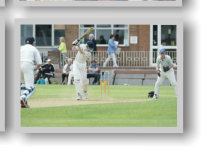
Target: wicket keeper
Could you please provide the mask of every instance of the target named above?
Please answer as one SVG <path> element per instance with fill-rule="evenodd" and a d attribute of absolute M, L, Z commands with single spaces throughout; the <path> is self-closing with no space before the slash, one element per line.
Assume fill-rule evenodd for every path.
<path fill-rule="evenodd" d="M 166 55 L 166 51 L 165 49 L 161 49 L 160 51 L 160 55 L 157 58 L 157 62 L 156 60 L 157 65 L 156 69 L 157 69 L 158 78 L 155 84 L 155 92 L 153 98 L 154 99 L 158 99 L 159 95 L 159 93 L 160 87 L 164 80 L 167 78 L 170 82 L 174 89 L 176 95 L 177 97 L 177 83 L 175 77 L 174 68 L 173 70 L 174 65 L 172 60 L 170 56 L 168 55 Z"/>

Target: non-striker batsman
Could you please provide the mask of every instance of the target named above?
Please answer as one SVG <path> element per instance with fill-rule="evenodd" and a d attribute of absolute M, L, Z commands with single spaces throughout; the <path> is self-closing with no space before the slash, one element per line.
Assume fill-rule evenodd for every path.
<path fill-rule="evenodd" d="M 21 80 L 21 96 L 20 98 L 21 102 L 21 106 L 25 108 L 29 107 L 27 103 L 27 100 L 32 96 L 35 91 L 34 80 L 34 70 L 39 68 L 42 63 L 41 57 L 39 51 L 33 46 L 35 39 L 32 37 L 28 37 L 25 41 L 25 45 L 21 47 L 20 54 Z M 36 67 L 35 65 L 36 62 Z"/>

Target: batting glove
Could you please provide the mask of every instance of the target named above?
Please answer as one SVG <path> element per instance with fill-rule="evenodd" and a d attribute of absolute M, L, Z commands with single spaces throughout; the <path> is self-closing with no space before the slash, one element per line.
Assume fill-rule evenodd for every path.
<path fill-rule="evenodd" d="M 157 70 L 157 74 L 159 78 L 161 75 L 160 74 L 160 70 Z"/>
<path fill-rule="evenodd" d="M 73 41 L 72 45 L 76 46 L 79 45 L 80 40 L 76 39 L 77 40 Z"/>

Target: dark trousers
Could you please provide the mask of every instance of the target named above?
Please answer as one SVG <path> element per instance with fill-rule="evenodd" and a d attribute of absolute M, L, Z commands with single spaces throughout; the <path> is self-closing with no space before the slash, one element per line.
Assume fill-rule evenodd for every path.
<path fill-rule="evenodd" d="M 50 79 L 50 78 L 54 76 L 48 75 L 45 74 L 44 77 L 45 80 L 47 78 L 50 85 L 52 83 Z"/>
<path fill-rule="evenodd" d="M 54 76 L 49 75 L 45 74 L 48 72 L 42 71 L 39 69 L 39 71 L 34 81 L 35 85 L 36 84 L 38 80 L 39 80 L 41 76 L 45 79 L 46 78 L 48 78 L 49 84 L 51 84 L 51 82 L 50 78 Z"/>
<path fill-rule="evenodd" d="M 99 80 L 99 74 L 98 73 L 96 74 L 89 74 L 91 73 L 87 74 L 87 78 L 92 78 L 93 76 L 94 80 L 93 83 L 97 83 Z"/>
<path fill-rule="evenodd" d="M 64 81 L 66 77 L 68 79 L 69 74 L 67 74 L 63 73 L 62 76 L 62 84 Z"/>

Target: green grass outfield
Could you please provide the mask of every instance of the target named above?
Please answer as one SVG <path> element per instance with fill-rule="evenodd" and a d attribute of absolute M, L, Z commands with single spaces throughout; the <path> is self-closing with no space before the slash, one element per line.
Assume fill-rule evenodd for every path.
<path fill-rule="evenodd" d="M 174 92 L 173 88 L 168 86 L 162 86 L 160 93 L 160 98 L 157 100 L 137 102 L 98 104 L 76 105 L 65 106 L 51 107 L 31 108 L 27 109 L 21 109 L 21 126 L 26 127 L 177 127 L 177 101 Z M 46 98 L 50 99 L 63 98 L 75 98 L 75 91 L 74 86 L 50 85 L 38 85 L 36 92 L 30 100 L 42 101 L 46 101 Z M 154 90 L 154 86 L 110 86 L 110 97 L 102 98 L 107 100 L 116 99 L 120 100 L 123 99 L 148 99 L 147 95 L 149 91 Z M 100 86 L 89 86 L 89 99 L 101 99 L 100 94 Z"/>

